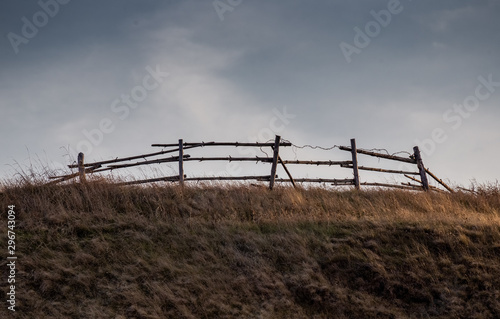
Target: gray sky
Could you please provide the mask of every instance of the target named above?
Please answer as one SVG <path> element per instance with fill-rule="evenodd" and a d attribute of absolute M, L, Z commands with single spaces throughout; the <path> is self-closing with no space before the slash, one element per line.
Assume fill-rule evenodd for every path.
<path fill-rule="evenodd" d="M 56 168 L 71 161 L 68 156 L 84 150 L 88 161 L 151 152 L 151 143 L 172 143 L 183 137 L 185 141 L 266 141 L 271 130 L 298 145 L 347 145 L 354 136 L 360 148 L 386 148 L 389 152 L 410 151 L 417 144 L 421 147 L 425 164 L 440 177 L 467 186 L 471 179 L 493 182 L 500 178 L 497 166 L 500 110 L 500 1 L 331 1 L 280 0 L 160 1 L 119 0 L 110 1 L 42 0 L 38 1 L 4 1 L 0 6 L 0 98 L 2 151 L 0 155 L 0 178 L 13 175 L 12 165 L 17 161 L 23 165 L 38 158 Z M 345 159 L 346 154 L 339 151 L 325 154 L 324 159 Z M 289 113 L 289 117 L 276 118 L 276 112 Z M 308 152 L 301 150 L 300 158 L 308 158 Z"/>

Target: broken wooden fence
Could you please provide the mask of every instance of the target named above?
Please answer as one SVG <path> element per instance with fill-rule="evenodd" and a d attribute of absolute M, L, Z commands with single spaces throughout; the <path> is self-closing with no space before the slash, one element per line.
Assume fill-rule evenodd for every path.
<path fill-rule="evenodd" d="M 50 177 L 55 180 L 49 183 L 57 183 L 78 177 L 82 183 L 86 181 L 85 174 L 94 173 L 145 165 L 174 162 L 178 162 L 178 175 L 119 183 L 123 185 L 158 182 L 177 182 L 181 185 L 188 181 L 243 181 L 252 180 L 269 182 L 269 188 L 273 189 L 276 182 L 289 182 L 295 187 L 297 183 L 328 183 L 335 186 L 353 185 L 357 190 L 362 186 L 390 187 L 416 190 L 420 189 L 425 191 L 441 189 L 429 185 L 427 174 L 447 190 L 453 193 L 453 190 L 424 166 L 418 146 L 414 146 L 413 153 L 408 158 L 369 151 L 357 148 L 355 139 L 351 139 L 350 147 L 344 146 L 337 147 L 343 151 L 351 152 L 351 159 L 342 161 L 322 160 L 287 160 L 280 157 L 280 147 L 290 147 L 295 145 L 287 141 L 283 141 L 280 136 L 276 136 L 274 143 L 209 142 L 193 143 L 186 143 L 181 139 L 176 144 L 153 144 L 152 147 L 173 148 L 167 150 L 134 156 L 84 164 L 84 153 L 79 154 L 77 164 L 69 165 L 68 168 L 78 168 L 78 173 L 62 176 Z M 239 176 L 189 177 L 184 174 L 184 163 L 189 161 L 219 161 L 262 162 L 271 164 L 270 175 L 258 176 Z M 212 146 L 245 147 L 271 147 L 273 151 L 272 157 L 192 157 L 184 152 L 191 149 Z M 353 179 L 298 178 L 293 178 L 287 165 L 324 165 L 352 169 L 353 173 Z M 358 164 L 358 154 L 407 163 L 416 165 L 417 171 L 404 171 L 362 166 Z M 401 183 L 400 185 L 383 183 L 360 182 L 359 174 L 360 170 L 394 174 L 400 174 L 417 183 Z M 288 178 L 277 178 L 277 171 L 279 164 L 284 170 Z M 147 159 L 147 158 L 170 153 L 177 153 L 177 155 L 158 159 Z M 132 161 L 137 159 L 143 159 L 142 161 L 130 163 L 122 163 Z"/>

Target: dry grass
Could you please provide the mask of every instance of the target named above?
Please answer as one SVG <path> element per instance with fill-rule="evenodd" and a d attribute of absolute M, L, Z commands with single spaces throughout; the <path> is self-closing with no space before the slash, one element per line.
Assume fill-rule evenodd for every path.
<path fill-rule="evenodd" d="M 17 318 L 391 318 L 500 318 L 500 191 L 498 187 L 483 187 L 475 194 L 430 194 L 399 191 L 334 191 L 323 189 L 302 189 L 278 188 L 271 192 L 266 189 L 244 186 L 180 187 L 118 187 L 103 181 L 94 181 L 86 185 L 48 186 L 7 186 L 1 196 L 1 220 L 6 221 L 6 206 L 16 204 L 18 273 L 17 278 Z M 0 299 L 6 300 L 6 279 L 1 282 Z M 5 303 L 0 309 L 0 317 L 6 317 L 7 309 Z M 3 257 L 0 268 L 4 274 L 7 268 Z M 0 229 L 0 237 L 5 239 L 5 224 Z"/>

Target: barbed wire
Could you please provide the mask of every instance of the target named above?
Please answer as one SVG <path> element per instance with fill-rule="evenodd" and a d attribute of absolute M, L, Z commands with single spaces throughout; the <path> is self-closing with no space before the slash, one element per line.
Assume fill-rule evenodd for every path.
<path fill-rule="evenodd" d="M 296 153 L 296 149 L 303 149 L 307 148 L 314 149 L 319 149 L 327 151 L 337 148 L 339 148 L 342 146 L 338 145 L 334 145 L 330 147 L 326 147 L 317 145 L 312 145 L 308 144 L 304 145 L 298 145 L 291 143 L 294 150 L 295 155 Z M 406 154 L 410 157 L 414 156 L 413 155 L 412 153 L 405 151 L 399 151 L 391 154 L 387 149 L 379 148 L 366 149 L 358 148 L 360 150 L 371 152 L 384 152 L 388 155 L 393 156 L 400 154 Z M 287 140 L 283 140 L 283 141 L 287 142 L 291 142 Z"/>
<path fill-rule="evenodd" d="M 394 156 L 398 154 L 406 154 L 410 157 L 412 157 L 415 155 L 411 153 L 406 151 L 400 151 L 392 154 L 390 155 Z"/>
<path fill-rule="evenodd" d="M 391 154 L 387 149 L 375 148 L 372 149 L 367 150 L 365 149 L 359 149 L 362 150 L 371 152 L 375 151 L 380 152 L 384 151 L 387 155 L 394 156 L 398 154 L 406 154 L 410 156 L 414 155 L 406 151 L 399 151 Z"/>
<path fill-rule="evenodd" d="M 331 147 L 326 147 L 314 145 L 307 144 L 305 145 L 298 145 L 291 143 L 291 141 L 285 139 L 281 140 L 286 143 L 290 143 L 294 149 L 302 149 L 307 148 L 316 149 L 329 150 L 340 147 L 341 146 L 335 145 Z"/>
<path fill-rule="evenodd" d="M 390 154 L 387 149 L 379 148 L 365 149 L 359 148 L 357 149 L 369 152 L 384 152 L 388 155 L 390 155 Z"/>
<path fill-rule="evenodd" d="M 336 148 L 340 149 L 341 145 L 325 146 L 307 144 L 303 145 L 292 144 L 289 140 L 284 139 L 280 140 L 284 143 L 290 143 L 292 147 L 292 151 L 297 159 L 297 149 L 303 149 L 307 148 L 312 149 L 318 149 L 328 151 Z M 412 158 L 413 154 L 407 151 L 399 151 L 391 154 L 387 149 L 381 148 L 375 148 L 369 149 L 357 148 L 360 150 L 371 152 L 383 152 L 388 155 L 393 156 L 400 154 L 405 154 Z M 262 153 L 269 157 L 269 155 L 265 150 L 264 152 L 263 146 L 258 147 Z M 264 143 L 272 142 L 274 140 L 270 139 Z"/>
<path fill-rule="evenodd" d="M 268 153 L 263 150 L 263 146 L 260 146 L 259 148 L 262 153 L 265 154 L 266 157 L 269 157 Z M 274 140 L 270 139 L 265 142 L 266 143 L 268 143 L 273 141 Z"/>
<path fill-rule="evenodd" d="M 315 146 L 307 144 L 305 145 L 300 146 L 293 144 L 292 145 L 293 147 L 297 149 L 302 149 L 306 148 L 315 149 L 319 149 L 327 151 L 330 150 L 337 148 L 338 148 L 341 146 L 335 145 L 331 147 Z"/>
<path fill-rule="evenodd" d="M 268 153 L 263 150 L 262 146 L 260 147 L 259 147 L 261 152 L 264 154 L 265 154 L 266 157 L 269 157 Z"/>

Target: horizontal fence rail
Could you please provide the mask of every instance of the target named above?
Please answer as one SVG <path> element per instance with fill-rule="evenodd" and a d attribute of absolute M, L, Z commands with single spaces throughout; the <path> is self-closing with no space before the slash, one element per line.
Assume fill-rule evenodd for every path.
<path fill-rule="evenodd" d="M 413 164 L 417 164 L 417 162 L 412 158 L 405 158 L 397 156 L 379 153 L 357 149 L 356 151 L 357 153 L 376 157 L 381 158 L 387 159 L 404 162 Z M 352 148 L 348 147 L 340 146 L 339 149 L 342 150 L 352 152 Z"/>
<path fill-rule="evenodd" d="M 155 156 L 178 151 L 178 149 L 174 149 L 174 150 L 163 151 L 135 156 L 122 158 L 118 158 L 111 160 L 104 161 L 92 163 L 88 163 L 84 164 L 85 167 L 102 165 L 107 164 L 120 162 L 124 161 L 128 161 L 136 159 L 138 159 Z M 78 164 L 74 164 L 72 165 L 68 165 L 69 168 L 78 168 Z"/>
<path fill-rule="evenodd" d="M 154 178 L 118 183 L 118 185 L 129 185 L 159 182 L 175 182 L 182 185 L 186 182 L 213 181 L 248 181 L 252 180 L 269 183 L 269 188 L 273 189 L 275 183 L 291 183 L 295 188 L 297 183 L 321 183 L 336 186 L 353 186 L 357 189 L 364 187 L 387 187 L 414 190 L 424 190 L 443 191 L 442 189 L 429 185 L 427 175 L 431 176 L 437 183 L 449 192 L 453 192 L 453 189 L 426 168 L 423 163 L 419 149 L 415 146 L 412 153 L 406 152 L 409 156 L 407 158 L 399 156 L 381 153 L 357 148 L 355 139 L 351 139 L 350 146 L 336 146 L 329 148 L 308 145 L 299 147 L 286 140 L 282 140 L 280 136 L 276 136 L 274 142 L 259 143 L 223 142 L 206 142 L 188 143 L 180 139 L 178 143 L 162 144 L 151 144 L 152 147 L 172 148 L 157 152 L 90 163 L 84 163 L 84 154 L 80 153 L 76 164 L 67 165 L 72 169 L 77 169 L 79 171 L 68 175 L 49 177 L 53 180 L 49 184 L 63 182 L 79 177 L 81 183 L 86 181 L 86 175 L 101 172 L 147 165 L 169 163 L 179 163 L 178 175 Z M 270 175 L 254 176 L 191 176 L 184 173 L 184 162 L 250 162 L 271 164 Z M 351 153 L 350 159 L 340 160 L 296 160 L 283 159 L 280 155 L 280 147 L 292 147 L 301 148 L 308 147 L 329 150 L 336 148 Z M 236 157 L 230 156 L 217 156 L 199 157 L 185 154 L 185 151 L 209 146 L 218 147 L 245 147 L 270 148 L 273 156 Z M 294 178 L 286 165 L 336 166 L 353 170 L 353 178 L 338 179 L 334 178 Z M 415 165 L 416 171 L 379 168 L 359 165 L 358 154 L 394 161 L 402 162 Z M 367 171 L 401 175 L 415 183 L 403 182 L 399 184 L 360 181 L 359 171 Z M 277 171 L 279 167 L 283 169 L 288 178 L 278 178 Z M 178 153 L 174 156 L 152 159 L 148 158 L 173 153 Z"/>
<path fill-rule="evenodd" d="M 332 183 L 332 185 L 354 185 L 354 180 L 352 179 L 328 179 L 318 178 L 314 179 L 306 178 L 301 178 L 297 179 L 294 179 L 295 182 L 301 182 L 322 183 Z M 291 180 L 285 179 L 278 179 L 275 181 L 284 182 L 288 182 Z"/>
<path fill-rule="evenodd" d="M 223 146 L 246 147 L 274 147 L 275 143 L 250 143 L 230 142 L 203 142 L 199 143 L 183 143 L 184 148 L 189 147 L 195 147 L 216 146 Z M 151 147 L 174 147 L 180 144 L 152 144 Z M 292 146 L 291 142 L 280 142 L 279 146 Z"/>
<path fill-rule="evenodd" d="M 370 167 L 358 166 L 358 170 L 362 170 L 380 172 L 389 173 L 400 174 L 417 175 L 421 174 L 418 172 L 403 171 L 397 170 L 393 170 L 377 168 Z M 353 169 L 353 165 L 341 165 L 341 167 Z"/>

